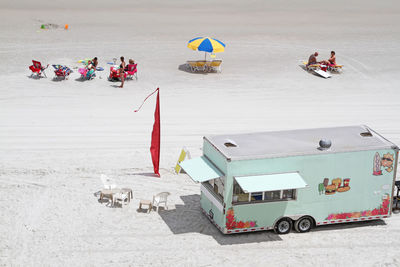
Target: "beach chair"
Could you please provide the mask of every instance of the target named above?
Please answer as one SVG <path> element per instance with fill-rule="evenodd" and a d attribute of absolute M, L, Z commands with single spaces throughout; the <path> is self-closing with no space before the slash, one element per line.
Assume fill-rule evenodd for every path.
<path fill-rule="evenodd" d="M 212 63 L 212 61 L 207 61 L 206 60 L 205 71 L 209 72 L 212 71 L 211 65 Z"/>
<path fill-rule="evenodd" d="M 52 65 L 55 70 L 54 69 L 55 77 L 53 78 L 60 78 L 67 79 L 70 74 L 71 72 L 72 74 L 72 70 L 66 66 L 62 65 Z"/>
<path fill-rule="evenodd" d="M 170 194 L 169 192 L 162 192 L 158 194 L 154 196 L 153 195 L 153 199 L 152 206 L 155 207 L 153 206 L 157 207 L 156 210 L 158 212 L 160 204 L 164 204 L 164 208 L 167 210 L 168 210 L 167 201 L 167 199 Z"/>
<path fill-rule="evenodd" d="M 197 62 L 195 61 L 187 61 L 187 63 L 191 71 L 193 72 L 197 71 Z"/>
<path fill-rule="evenodd" d="M 100 177 L 104 187 L 104 189 L 113 189 L 117 188 L 115 181 L 107 176 L 103 174 L 101 174 L 101 177 Z"/>
<path fill-rule="evenodd" d="M 116 203 L 120 203 L 121 205 L 121 206 L 129 204 L 130 200 L 130 199 L 127 193 L 119 192 L 120 193 L 113 194 L 113 205 L 114 207 Z"/>
<path fill-rule="evenodd" d="M 197 71 L 204 71 L 202 72 L 206 71 L 207 67 L 206 65 L 206 61 L 204 60 L 198 60 L 200 61 L 196 61 L 196 67 Z"/>
<path fill-rule="evenodd" d="M 215 60 L 211 61 L 210 67 L 209 65 L 210 70 L 218 72 L 221 72 L 221 68 L 222 60 Z"/>
<path fill-rule="evenodd" d="M 42 74 L 47 78 L 45 71 L 49 65 L 48 65 L 45 67 L 43 67 L 39 61 L 32 60 L 33 64 L 34 65 L 29 66 L 29 68 L 32 72 L 31 77 L 35 74 L 37 77 L 41 77 L 41 73 Z"/>
<path fill-rule="evenodd" d="M 128 64 L 126 67 L 126 72 L 125 70 L 126 75 L 126 79 L 133 79 L 134 76 L 136 80 L 138 79 L 137 72 L 137 64 Z"/>
<path fill-rule="evenodd" d="M 342 71 L 343 65 L 338 65 L 328 64 L 328 70 L 332 72 L 338 72 Z"/>
<path fill-rule="evenodd" d="M 117 65 L 114 65 L 110 67 L 110 73 L 108 79 L 110 81 L 118 81 L 120 79 L 119 68 Z"/>
<path fill-rule="evenodd" d="M 115 202 L 115 195 L 119 193 L 121 193 L 121 189 L 118 189 L 116 184 L 114 180 L 103 174 L 101 174 L 100 178 L 103 184 L 103 188 L 100 192 L 100 199 L 101 201 L 105 198 L 109 199 L 107 205 L 113 206 Z M 126 192 L 122 192 L 122 193 L 127 194 Z"/>
<path fill-rule="evenodd" d="M 79 68 L 78 71 L 81 75 L 82 80 L 83 79 L 90 80 L 94 78 L 96 76 L 95 71 L 94 69 L 90 69 L 90 70 L 86 68 Z"/>
<path fill-rule="evenodd" d="M 315 64 L 308 65 L 308 61 L 304 61 L 302 62 L 306 69 L 309 70 L 318 70 L 320 69 L 320 65 L 319 63 Z"/>

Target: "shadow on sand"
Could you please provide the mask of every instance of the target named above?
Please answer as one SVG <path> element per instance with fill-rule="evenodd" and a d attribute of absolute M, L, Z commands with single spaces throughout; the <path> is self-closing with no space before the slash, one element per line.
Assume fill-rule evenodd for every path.
<path fill-rule="evenodd" d="M 195 71 L 193 72 L 188 64 L 184 63 L 186 64 L 182 64 L 178 66 L 178 70 L 192 74 L 198 74 L 207 75 L 208 73 L 209 72 Z"/>
<path fill-rule="evenodd" d="M 89 80 L 81 76 L 81 77 L 75 79 L 75 81 L 82 82 L 89 81 Z"/>
<path fill-rule="evenodd" d="M 323 78 L 323 77 L 314 72 L 310 70 L 307 70 L 306 66 L 301 64 L 297 66 L 299 66 L 299 67 L 310 74 L 311 74 L 317 77 Z M 332 75 L 335 75 L 340 73 L 334 72 L 328 72 Z"/>
<path fill-rule="evenodd" d="M 299 64 L 301 65 L 297 65 L 306 72 L 317 77 L 320 77 L 323 78 L 312 71 L 307 69 L 305 65 Z"/>
<path fill-rule="evenodd" d="M 68 80 L 68 78 L 64 77 L 66 78 L 57 76 L 55 77 L 53 77 L 52 80 L 54 82 L 59 82 Z"/>
<path fill-rule="evenodd" d="M 182 234 L 195 232 L 211 236 L 221 245 L 226 245 L 243 244 L 263 242 L 278 241 L 282 240 L 279 236 L 273 232 L 269 231 L 249 233 L 244 233 L 232 235 L 224 235 L 211 223 L 201 211 L 200 206 L 200 195 L 196 194 L 194 195 L 180 196 L 184 203 L 184 205 L 176 205 L 176 209 L 172 210 L 165 210 L 160 207 L 159 214 L 174 234 Z"/>
<path fill-rule="evenodd" d="M 223 235 L 208 219 L 201 211 L 200 206 L 200 196 L 196 194 L 194 195 L 180 196 L 184 203 L 183 205 L 176 205 L 176 210 L 166 210 L 160 207 L 159 214 L 174 234 L 182 234 L 195 232 L 211 236 L 221 245 L 227 245 L 242 244 L 277 241 L 282 241 L 281 237 L 272 231 L 264 231 L 248 233 L 242 233 L 230 235 Z M 367 221 L 337 224 L 320 226 L 316 227 L 311 230 L 316 232 L 338 230 L 363 227 L 380 226 L 387 224 L 382 220 L 375 220 L 373 221 Z M 292 233 L 297 234 L 302 234 L 296 232 L 292 229 Z"/>
<path fill-rule="evenodd" d="M 27 75 L 28 78 L 36 80 L 40 80 L 42 78 L 48 78 L 44 76 L 34 75 Z"/>
<path fill-rule="evenodd" d="M 137 175 L 141 176 L 154 177 L 159 178 L 159 176 L 153 173 L 131 173 L 128 175 Z"/>

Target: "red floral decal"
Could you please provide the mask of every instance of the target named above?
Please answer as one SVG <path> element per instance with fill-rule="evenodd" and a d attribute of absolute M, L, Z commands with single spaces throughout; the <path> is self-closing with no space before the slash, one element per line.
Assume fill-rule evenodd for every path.
<path fill-rule="evenodd" d="M 372 210 L 368 210 L 359 212 L 341 213 L 333 214 L 329 214 L 328 217 L 324 220 L 333 220 L 342 219 L 355 218 L 372 216 L 383 215 L 387 215 L 389 212 L 389 206 L 390 202 L 389 197 L 386 197 L 382 202 L 382 203 L 379 208 L 376 208 Z"/>
<path fill-rule="evenodd" d="M 232 208 L 231 208 L 229 209 L 228 209 L 226 217 L 226 227 L 227 229 L 242 228 L 248 228 L 257 227 L 256 221 L 245 221 L 247 222 L 240 221 L 236 221 L 236 219 L 234 215 L 234 212 Z"/>

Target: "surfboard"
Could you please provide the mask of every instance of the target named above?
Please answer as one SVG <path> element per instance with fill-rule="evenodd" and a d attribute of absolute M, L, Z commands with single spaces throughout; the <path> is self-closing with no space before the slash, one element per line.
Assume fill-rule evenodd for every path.
<path fill-rule="evenodd" d="M 313 72 L 324 78 L 329 78 L 333 76 L 327 72 L 324 71 L 319 69 L 320 70 L 313 70 Z"/>

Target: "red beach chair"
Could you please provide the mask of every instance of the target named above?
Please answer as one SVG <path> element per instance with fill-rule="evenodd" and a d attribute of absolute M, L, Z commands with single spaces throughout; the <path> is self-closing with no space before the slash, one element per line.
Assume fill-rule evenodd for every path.
<path fill-rule="evenodd" d="M 54 70 L 56 77 L 55 75 L 55 79 L 60 78 L 67 79 L 70 74 L 71 72 L 72 74 L 72 70 L 66 66 L 62 65 L 51 65 L 53 66 L 55 70 Z"/>
<path fill-rule="evenodd" d="M 118 81 L 120 79 L 119 68 L 119 67 L 114 65 L 110 67 L 110 74 L 108 78 L 111 81 Z M 125 75 L 126 77 L 126 72 Z"/>
<path fill-rule="evenodd" d="M 47 77 L 45 73 L 45 68 L 46 70 L 49 65 L 48 65 L 45 67 L 43 67 L 39 61 L 32 60 L 33 64 L 34 65 L 29 66 L 29 69 L 32 71 L 31 78 L 34 73 L 35 75 L 36 73 L 37 77 L 41 77 L 42 72 L 44 76 L 44 77 L 48 78 Z"/>
<path fill-rule="evenodd" d="M 136 80 L 138 79 L 137 72 L 137 64 L 128 64 L 126 68 L 126 76 L 127 74 L 126 78 L 129 79 L 133 79 L 134 76 Z"/>
<path fill-rule="evenodd" d="M 125 69 L 124 76 L 125 79 L 133 79 L 134 76 L 136 80 L 138 79 L 137 72 L 137 64 L 128 64 Z M 108 78 L 111 81 L 116 81 L 120 80 L 120 78 L 119 67 L 114 65 L 110 67 L 110 74 Z"/>

